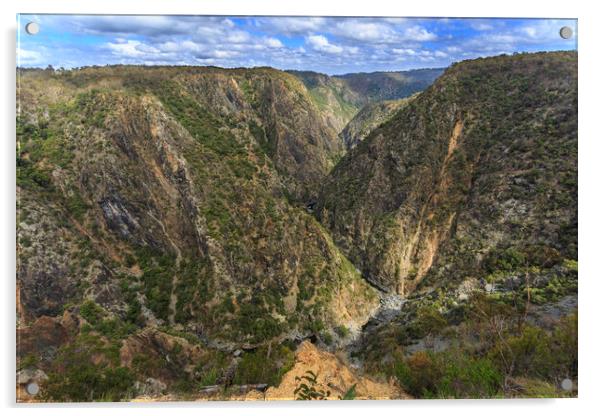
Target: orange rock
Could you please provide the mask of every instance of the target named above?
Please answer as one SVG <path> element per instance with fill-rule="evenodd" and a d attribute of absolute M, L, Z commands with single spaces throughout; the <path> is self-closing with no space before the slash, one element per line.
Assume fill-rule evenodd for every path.
<path fill-rule="evenodd" d="M 331 392 L 330 399 L 337 399 L 354 385 L 356 385 L 356 399 L 371 400 L 394 399 L 408 399 L 412 398 L 392 382 L 386 383 L 375 381 L 368 377 L 357 374 L 335 355 L 319 349 L 309 342 L 305 340 L 296 351 L 295 364 L 291 370 L 285 374 L 279 386 L 268 389 L 265 395 L 266 400 L 295 400 L 294 391 L 298 384 L 294 377 L 303 376 L 309 370 L 317 375 L 318 384 L 315 388 Z"/>
<path fill-rule="evenodd" d="M 55 349 L 68 342 L 71 338 L 68 331 L 59 319 L 46 316 L 41 316 L 29 326 L 17 329 L 17 357 L 22 358 L 31 354 L 39 356 L 50 349 Z"/>

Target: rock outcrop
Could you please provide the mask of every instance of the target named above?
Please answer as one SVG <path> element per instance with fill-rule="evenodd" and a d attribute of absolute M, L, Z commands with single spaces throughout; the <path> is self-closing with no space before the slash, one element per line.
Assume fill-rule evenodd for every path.
<path fill-rule="evenodd" d="M 296 379 L 305 375 L 307 371 L 311 371 L 317 375 L 317 383 L 314 387 L 318 390 L 322 390 L 330 393 L 329 399 L 336 400 L 345 395 L 348 390 L 355 386 L 356 399 L 365 400 L 405 399 L 411 398 L 398 386 L 391 382 L 387 383 L 375 381 L 365 376 L 360 376 L 339 358 L 331 353 L 319 350 L 316 346 L 306 341 L 301 344 L 295 354 L 295 364 L 291 370 L 285 374 L 279 386 L 269 388 L 264 395 L 266 400 L 295 400 L 294 392 L 300 382 Z"/>

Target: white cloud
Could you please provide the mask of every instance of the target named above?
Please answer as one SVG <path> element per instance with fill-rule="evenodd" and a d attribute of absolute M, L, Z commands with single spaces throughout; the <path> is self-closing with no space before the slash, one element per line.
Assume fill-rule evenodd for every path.
<path fill-rule="evenodd" d="M 272 37 L 270 37 L 265 40 L 266 45 L 271 48 L 281 48 L 284 46 L 280 40 L 276 38 Z"/>
<path fill-rule="evenodd" d="M 398 17 L 392 17 L 388 18 L 383 18 L 382 20 L 385 22 L 398 25 L 407 23 L 408 22 L 408 18 Z"/>
<path fill-rule="evenodd" d="M 332 73 L 405 69 L 429 66 L 444 66 L 454 61 L 481 56 L 495 55 L 503 52 L 569 49 L 576 47 L 576 37 L 571 41 L 563 41 L 558 34 L 559 28 L 566 25 L 576 30 L 576 22 L 567 20 L 526 19 L 522 20 L 492 19 L 464 19 L 297 17 L 245 17 L 235 18 L 196 16 L 75 16 L 44 15 L 30 17 L 38 20 L 47 33 L 70 33 L 73 39 L 82 39 L 82 43 L 76 42 L 61 44 L 59 40 L 54 40 L 52 53 L 31 37 L 23 37 L 19 59 L 20 64 L 26 66 L 44 66 L 49 65 L 71 67 L 84 65 L 122 63 L 141 64 L 208 64 L 227 67 L 265 65 L 280 68 L 308 69 Z M 102 44 L 84 41 L 90 35 L 102 40 Z"/>
<path fill-rule="evenodd" d="M 238 54 L 238 52 L 234 51 L 218 50 L 216 50 L 211 52 L 211 55 L 216 58 L 228 58 L 239 55 Z"/>
<path fill-rule="evenodd" d="M 43 62 L 43 57 L 41 53 L 37 51 L 30 50 L 19 48 L 15 51 L 17 52 L 17 63 L 19 66 L 24 65 L 35 65 Z"/>
<path fill-rule="evenodd" d="M 245 43 L 250 41 L 251 40 L 251 36 L 248 32 L 242 31 L 230 31 L 225 39 L 225 40 L 230 43 Z"/>
<path fill-rule="evenodd" d="M 551 45 L 556 44 L 560 46 L 553 49 L 560 49 L 563 42 L 559 35 L 559 29 L 563 26 L 567 25 L 574 28 L 571 20 L 569 21 L 546 19 L 529 19 L 521 24 L 508 27 L 505 25 L 497 25 L 495 34 L 490 31 L 481 35 L 474 37 L 463 42 L 461 46 L 462 52 L 461 56 L 477 56 L 507 53 L 521 49 L 523 50 L 527 47 L 532 48 L 535 46 L 545 44 Z M 565 40 L 564 44 L 569 44 Z"/>
<path fill-rule="evenodd" d="M 394 48 L 393 51 L 393 53 L 400 55 L 413 56 L 417 55 L 417 52 L 415 50 L 408 48 Z"/>
<path fill-rule="evenodd" d="M 154 54 L 160 52 L 157 48 L 143 43 L 139 41 L 135 40 L 128 40 L 124 42 L 120 40 L 114 43 L 107 43 L 106 46 L 109 49 L 116 55 L 128 58 L 133 58 L 142 57 L 149 54 Z"/>
<path fill-rule="evenodd" d="M 434 41 L 438 37 L 433 33 L 420 26 L 413 26 L 408 28 L 404 31 L 404 35 L 405 39 L 410 40 L 421 42 L 428 41 Z"/>
<path fill-rule="evenodd" d="M 492 24 L 479 21 L 475 21 L 471 26 L 472 28 L 479 31 L 489 31 L 494 29 L 494 27 Z"/>
<path fill-rule="evenodd" d="M 323 31 L 350 40 L 364 42 L 375 45 L 380 44 L 389 44 L 407 41 L 420 42 L 428 41 L 437 39 L 436 34 L 419 25 L 413 24 L 409 26 L 410 20 L 401 18 L 390 18 L 386 19 L 376 18 L 362 18 L 360 19 L 340 19 L 333 25 L 327 26 Z"/>
<path fill-rule="evenodd" d="M 391 51 L 403 60 L 409 57 L 410 58 L 425 62 L 428 61 L 435 61 L 435 60 L 448 57 L 448 54 L 442 51 L 438 50 L 419 50 L 408 48 L 395 48 Z"/>
<path fill-rule="evenodd" d="M 322 17 L 276 17 L 272 18 L 261 19 L 257 21 L 257 26 L 280 33 L 289 35 L 296 34 L 305 34 L 309 32 L 315 32 L 323 29 L 326 25 L 326 19 Z"/>
<path fill-rule="evenodd" d="M 163 36 L 181 34 L 188 34 L 193 32 L 196 25 L 195 19 L 191 17 L 173 16 L 108 16 L 90 15 L 70 16 L 67 20 L 58 16 L 49 16 L 48 20 L 52 21 L 55 17 L 59 19 L 61 24 L 74 27 L 81 33 L 103 34 L 106 33 L 126 35 L 138 34 L 149 36 Z M 224 19 L 211 18 L 222 24 Z"/>
<path fill-rule="evenodd" d="M 331 54 L 339 54 L 343 52 L 344 48 L 340 46 L 330 43 L 326 37 L 322 35 L 311 35 L 306 38 L 306 42 L 313 47 L 313 49 Z"/>
<path fill-rule="evenodd" d="M 557 41 L 560 39 L 559 32 L 561 27 L 565 26 L 569 26 L 576 32 L 576 28 L 573 23 L 561 20 L 539 19 L 541 20 L 532 21 L 518 29 L 516 35 L 523 38 L 522 40 L 528 42 Z"/>
<path fill-rule="evenodd" d="M 397 36 L 394 30 L 388 24 L 377 23 L 369 21 L 353 20 L 342 20 L 336 23 L 333 29 L 333 33 L 347 38 L 361 41 L 376 42 L 384 42 L 394 40 Z"/>
<path fill-rule="evenodd" d="M 157 46 L 161 51 L 166 52 L 176 52 L 180 50 L 182 46 L 181 42 L 168 41 L 163 43 L 157 45 Z"/>

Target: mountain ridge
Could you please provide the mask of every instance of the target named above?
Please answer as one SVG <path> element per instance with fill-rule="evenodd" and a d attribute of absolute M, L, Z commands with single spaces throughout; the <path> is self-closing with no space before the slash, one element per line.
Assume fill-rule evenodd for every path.
<path fill-rule="evenodd" d="M 518 125 L 513 128 L 526 135 L 527 144 L 516 143 L 514 148 L 538 148 L 539 144 L 532 139 L 541 133 L 560 141 L 559 148 L 577 150 L 562 142 L 553 130 L 540 127 L 546 120 L 540 121 L 513 99 L 523 99 L 530 93 L 529 106 L 540 111 L 552 105 L 549 97 L 563 93 L 565 101 L 558 101 L 558 108 L 567 111 L 576 76 L 573 65 L 575 54 L 559 52 L 479 59 L 455 64 L 430 87 L 346 155 L 329 176 L 319 198 L 317 211 L 324 224 L 335 232 L 335 241 L 369 274 L 386 271 L 386 280 L 396 281 L 400 284 L 389 288 L 403 294 L 408 275 L 418 279 L 409 286 L 414 287 L 430 268 L 441 239 L 447 239 L 446 234 L 459 227 L 453 209 L 468 196 L 478 170 L 477 163 L 491 163 L 491 169 L 501 169 L 486 157 L 486 149 L 475 146 L 463 152 L 461 146 L 471 129 L 488 128 L 473 140 L 493 144 L 491 134 L 508 138 L 508 132 L 500 129 L 505 117 L 514 117 L 513 111 L 521 110 L 519 117 L 524 126 Z M 502 86 L 514 88 L 505 93 L 508 98 L 497 103 L 486 97 L 471 96 L 468 89 L 487 89 L 496 94 L 502 94 Z M 366 259 L 368 246 L 376 253 L 394 252 L 390 257 Z M 556 63 L 561 66 L 564 78 L 552 77 L 550 68 Z M 423 221 L 431 224 L 435 233 L 425 237 L 421 229 Z M 438 218 L 438 208 L 429 207 L 451 203 L 451 212 L 439 211 L 443 217 Z M 570 177 L 576 176 L 576 166 L 568 165 L 561 168 Z M 462 109 L 460 99 L 470 105 L 476 102 L 485 108 Z M 418 126 L 418 137 L 413 140 L 407 125 Z M 365 214 L 377 222 L 356 223 Z M 569 198 L 571 187 L 559 189 L 564 198 Z M 416 238 L 415 243 L 394 248 L 397 241 L 412 242 Z M 384 247 L 366 245 L 375 240 L 385 243 Z M 544 72 L 548 83 L 534 82 L 535 77 L 543 77 Z M 564 162 L 559 154 L 558 159 L 550 162 L 556 165 Z M 479 111 L 487 117 L 485 121 L 479 121 Z M 574 142 L 574 138 L 568 130 L 562 131 Z M 523 162 L 527 168 L 533 163 L 528 159 Z M 570 116 L 554 114 L 560 120 Z M 489 80 L 479 71 L 488 71 Z M 512 80 L 506 80 L 507 73 L 512 73 Z M 550 126 L 560 121 L 549 119 Z M 407 157 L 417 157 L 418 164 Z M 357 199 L 367 198 L 364 205 Z M 382 284 L 381 278 L 375 278 L 377 284 Z M 392 141 L 394 136 L 400 138 L 399 142 Z M 370 237 L 370 228 L 377 234 Z M 422 189 L 432 190 L 421 195 Z M 382 219 L 376 220 L 376 215 L 383 215 Z M 561 90 L 547 90 L 556 86 Z M 405 142 L 407 148 L 399 148 Z M 479 161 L 482 156 L 488 162 Z M 421 250 L 414 244 L 423 245 Z"/>

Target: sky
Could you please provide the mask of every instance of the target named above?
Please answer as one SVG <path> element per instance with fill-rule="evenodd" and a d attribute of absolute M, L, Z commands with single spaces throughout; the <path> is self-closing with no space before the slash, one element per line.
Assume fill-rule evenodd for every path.
<path fill-rule="evenodd" d="M 94 65 L 121 64 L 164 65 L 208 65 L 224 67 L 244 67 L 269 66 L 281 69 L 311 70 L 331 74 L 445 67 L 454 62 L 478 57 L 525 52 L 577 49 L 577 21 L 572 19 L 490 19 L 422 18 L 265 17 L 185 16 L 36 15 L 18 15 L 17 66 L 70 68 Z M 25 25 L 31 21 L 39 23 L 40 31 L 35 36 L 25 33 Z M 559 29 L 564 26 L 572 27 L 574 34 L 568 41 L 559 37 Z"/>

